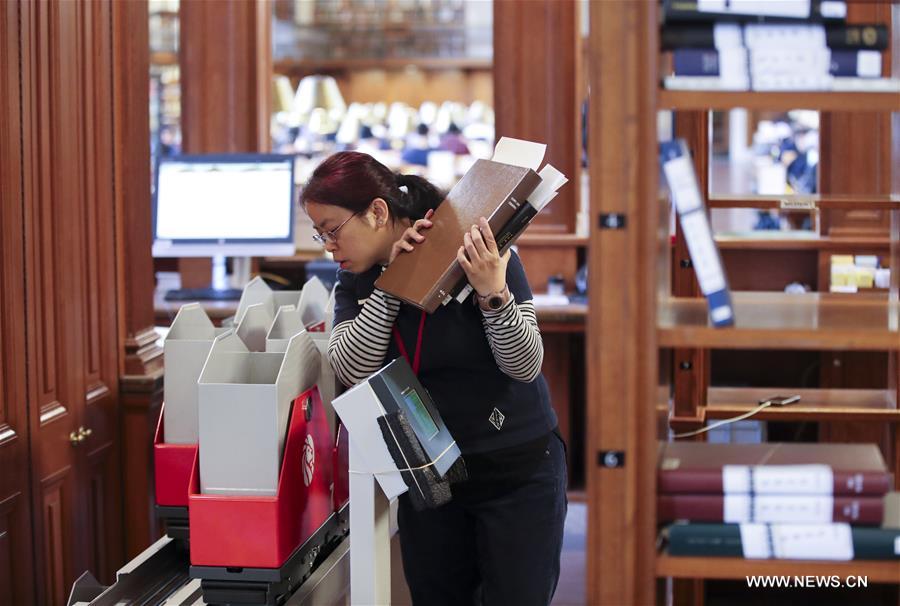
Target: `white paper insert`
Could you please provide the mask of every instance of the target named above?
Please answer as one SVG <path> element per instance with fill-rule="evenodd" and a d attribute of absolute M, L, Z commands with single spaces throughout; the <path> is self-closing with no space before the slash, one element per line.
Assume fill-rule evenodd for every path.
<path fill-rule="evenodd" d="M 826 465 L 768 465 L 756 466 L 724 465 L 722 471 L 723 490 L 725 494 L 743 494 L 747 493 L 777 495 L 832 495 L 834 483 L 833 471 Z"/>
<path fill-rule="evenodd" d="M 546 145 L 534 142 L 516 139 L 508 137 L 502 137 L 496 145 L 492 160 L 498 162 L 528 168 L 537 171 L 544 157 Z"/>
<path fill-rule="evenodd" d="M 724 275 L 714 243 L 706 215 L 700 211 L 680 216 L 680 221 L 702 292 L 706 295 L 726 289 Z"/>
<path fill-rule="evenodd" d="M 779 559 L 804 559 L 846 561 L 853 559 L 853 550 L 852 531 L 850 525 L 845 523 L 836 523 L 832 524 L 771 524 L 772 542 L 774 549 L 774 556 Z"/>

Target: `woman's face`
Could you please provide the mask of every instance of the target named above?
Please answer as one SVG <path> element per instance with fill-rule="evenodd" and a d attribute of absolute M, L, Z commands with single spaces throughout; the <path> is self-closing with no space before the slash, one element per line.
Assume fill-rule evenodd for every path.
<path fill-rule="evenodd" d="M 386 264 L 394 239 L 385 214 L 387 208 L 379 209 L 375 203 L 363 212 L 356 214 L 347 209 L 337 206 L 308 201 L 305 205 L 306 212 L 311 219 L 317 232 L 326 238 L 325 249 L 333 255 L 335 261 L 339 262 L 341 268 L 356 273 L 363 273 L 378 263 Z"/>

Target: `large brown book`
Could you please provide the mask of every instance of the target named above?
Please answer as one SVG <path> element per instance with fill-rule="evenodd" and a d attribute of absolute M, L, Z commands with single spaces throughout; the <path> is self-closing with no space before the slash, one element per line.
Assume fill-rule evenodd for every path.
<path fill-rule="evenodd" d="M 376 282 L 376 287 L 429 313 L 434 312 L 453 291 L 465 274 L 455 257 L 463 241 L 463 235 L 484 216 L 496 235 L 542 181 L 532 169 L 479 159 L 451 190 L 432 216 L 433 226 L 425 232 L 426 241 L 416 245 L 414 251 L 400 254 L 381 275 Z"/>
<path fill-rule="evenodd" d="M 845 496 L 825 497 L 817 495 L 790 496 L 780 495 L 738 495 L 732 496 L 705 494 L 659 494 L 657 498 L 657 517 L 659 522 L 670 522 L 678 520 L 686 520 L 694 522 L 730 522 L 798 523 L 801 519 L 818 523 L 839 522 L 877 526 L 883 522 L 885 507 L 885 498 L 877 496 Z"/>
<path fill-rule="evenodd" d="M 883 495 L 892 489 L 893 479 L 887 469 L 878 447 L 871 444 L 780 443 L 744 444 L 714 444 L 691 442 L 673 442 L 660 444 L 657 476 L 659 493 L 702 494 L 723 494 L 731 492 L 786 494 Z M 830 486 L 821 486 L 822 473 L 792 473 L 784 466 L 821 465 L 830 468 L 831 477 Z M 749 489 L 741 490 L 742 485 Z"/>

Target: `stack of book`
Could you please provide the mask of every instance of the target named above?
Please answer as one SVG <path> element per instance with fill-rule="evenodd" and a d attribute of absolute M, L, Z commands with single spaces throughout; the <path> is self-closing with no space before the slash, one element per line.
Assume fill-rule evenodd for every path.
<path fill-rule="evenodd" d="M 851 560 L 856 559 L 900 559 L 900 523 L 885 516 L 886 496 L 892 488 L 893 480 L 876 446 L 865 444 L 809 444 L 805 443 L 719 444 L 686 442 L 661 444 L 658 471 L 657 518 L 662 523 L 672 523 L 662 531 L 668 542 L 668 554 L 675 556 L 711 556 L 767 559 Z"/>
<path fill-rule="evenodd" d="M 671 51 L 673 76 L 666 77 L 664 85 L 671 89 L 738 90 L 776 91 L 781 90 L 895 90 L 897 81 L 882 78 L 882 52 L 888 48 L 889 29 L 883 24 L 847 24 L 846 19 L 846 3 L 826 0 L 784 0 L 777 2 L 719 2 L 707 0 L 663 0 L 663 23 L 660 36 L 662 51 Z"/>

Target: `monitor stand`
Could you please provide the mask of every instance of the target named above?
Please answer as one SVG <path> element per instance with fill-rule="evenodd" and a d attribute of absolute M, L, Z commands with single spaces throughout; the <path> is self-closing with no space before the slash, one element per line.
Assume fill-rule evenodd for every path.
<path fill-rule="evenodd" d="M 236 301 L 240 299 L 243 291 L 239 288 L 229 288 L 227 281 L 225 255 L 215 255 L 212 259 L 212 279 L 210 287 L 196 288 L 185 288 L 167 291 L 163 298 L 167 301 L 201 301 L 205 300 L 220 301 Z M 234 258 L 235 263 L 242 266 L 242 273 L 246 273 L 249 269 L 249 259 L 241 258 Z"/>

